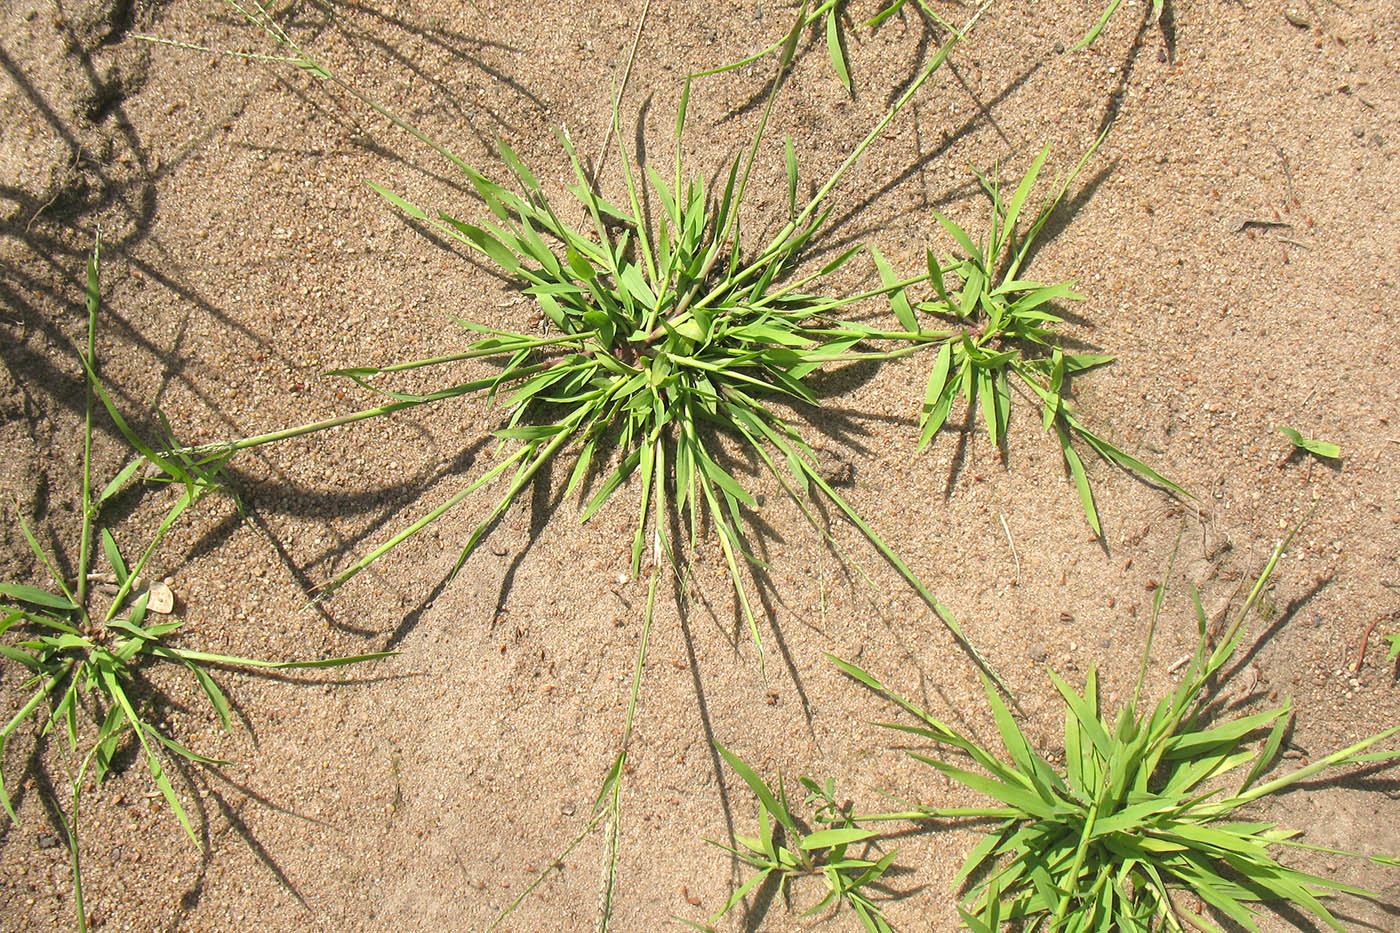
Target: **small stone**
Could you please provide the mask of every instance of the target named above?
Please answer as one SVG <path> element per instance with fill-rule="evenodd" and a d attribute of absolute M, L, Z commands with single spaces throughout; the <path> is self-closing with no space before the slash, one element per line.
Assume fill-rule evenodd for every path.
<path fill-rule="evenodd" d="M 1366 131 L 1364 127 L 1357 126 L 1352 129 L 1352 133 L 1354 137 L 1359 139 L 1364 138 Z"/>
<path fill-rule="evenodd" d="M 37 837 L 37 843 L 39 848 L 45 850 L 56 848 L 60 845 L 60 840 L 56 835 L 48 833 L 39 833 Z"/>
<path fill-rule="evenodd" d="M 1066 48 L 1064 42 L 1056 42 L 1054 46 L 1054 50 L 1056 54 L 1063 54 Z"/>

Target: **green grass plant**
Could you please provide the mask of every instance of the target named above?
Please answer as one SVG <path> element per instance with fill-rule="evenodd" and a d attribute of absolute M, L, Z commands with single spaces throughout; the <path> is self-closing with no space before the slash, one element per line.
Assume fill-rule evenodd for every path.
<path fill-rule="evenodd" d="M 988 436 L 995 446 L 1003 443 L 1009 427 L 1013 386 L 1019 383 L 1040 406 L 1043 429 L 1055 433 L 1088 523 L 1096 535 L 1103 532 L 1084 461 L 1071 440 L 1076 437 L 1102 458 L 1182 496 L 1190 495 L 1181 487 L 1086 426 L 1069 395 L 1071 377 L 1113 360 L 1109 355 L 1066 352 L 1054 327 L 1065 322 L 1057 304 L 1082 299 L 1073 281 L 1048 284 L 1021 278 L 1038 235 L 1100 142 L 1102 135 L 1055 188 L 1022 234 L 1016 231 L 1049 152 L 1043 148 L 1008 199 L 995 177 L 977 174 L 991 206 L 985 235 L 979 240 L 940 212 L 933 215 L 956 244 L 957 253 L 941 259 L 931 248 L 927 253 L 927 279 L 935 292 L 929 299 L 913 302 L 887 263 L 876 259 L 891 294 L 892 309 L 905 330 L 921 332 L 919 313 L 934 316 L 954 329 L 948 334 L 931 333 L 926 339 L 937 347 L 921 410 L 919 448 L 924 450 L 946 423 L 958 397 L 963 397 L 971 423 L 979 408 Z"/>
<path fill-rule="evenodd" d="M 1341 448 L 1334 443 L 1310 438 L 1303 435 L 1295 429 L 1287 426 L 1279 426 L 1278 430 L 1291 442 L 1295 449 L 1313 454 L 1318 457 L 1325 459 L 1338 460 L 1341 455 Z"/>
<path fill-rule="evenodd" d="M 810 827 L 794 817 L 781 771 L 775 788 L 768 785 L 755 770 L 723 745 L 715 744 L 726 762 L 742 778 L 757 798 L 758 836 L 735 836 L 736 846 L 712 843 L 738 858 L 753 871 L 704 925 L 684 921 L 694 928 L 708 930 L 745 897 L 776 878 L 776 895 L 784 897 L 791 882 L 805 877 L 820 878 L 825 885 L 826 895 L 801 914 L 805 917 L 846 904 L 869 933 L 889 933 L 892 929 L 874 898 L 881 879 L 892 865 L 898 851 L 892 850 L 873 860 L 853 854 L 853 849 L 868 849 L 877 842 L 878 830 L 857 826 L 848 809 L 837 803 L 833 782 L 828 778 L 821 784 L 805 776 L 799 783 L 808 792 L 804 802 L 813 815 Z"/>
<path fill-rule="evenodd" d="M 833 658 L 848 675 L 891 699 L 918 721 L 915 725 L 886 724 L 890 729 L 959 752 L 971 764 L 911 751 L 910 756 L 996 803 L 990 806 L 914 810 L 860 819 L 967 818 L 992 824 L 966 859 L 954 882 L 965 892 L 959 911 L 970 930 L 993 933 L 1003 927 L 1081 931 L 1221 930 L 1226 922 L 1256 931 L 1258 902 L 1284 902 L 1335 930 L 1343 929 L 1323 898 L 1339 892 L 1369 897 L 1371 892 L 1282 864 L 1273 853 L 1284 846 L 1334 855 L 1358 855 L 1300 842 L 1297 832 L 1241 814 L 1242 809 L 1339 768 L 1395 760 L 1400 751 L 1367 752 L 1400 732 L 1398 725 L 1272 779 L 1292 717 L 1291 703 L 1230 719 L 1222 715 L 1211 688 L 1238 649 L 1251 613 L 1285 546 L 1279 545 L 1218 645 L 1209 645 L 1201 602 L 1193 597 L 1200 640 L 1180 686 L 1149 710 L 1138 706 L 1164 587 L 1160 587 L 1133 696 L 1114 721 L 1102 713 L 1097 675 L 1091 667 L 1081 694 L 1052 672 L 1049 677 L 1066 704 L 1064 768 L 1057 768 L 1034 747 L 994 690 L 986 692 L 1006 755 L 997 755 L 893 692 L 858 666 Z M 1187 910 L 1185 904 L 1197 895 L 1219 920 Z M 1394 857 L 1374 855 L 1373 863 L 1400 865 Z M 1264 736 L 1256 752 L 1250 738 Z"/>
<path fill-rule="evenodd" d="M 0 584 L 0 657 L 24 671 L 19 693 L 28 697 L 0 729 L 0 801 L 12 822 L 18 821 L 4 774 L 4 750 L 11 737 L 28 722 L 42 735 L 61 731 L 72 759 L 67 813 L 61 801 L 53 800 L 70 854 L 77 928 L 86 929 L 78 837 L 81 796 L 86 783 L 99 784 L 111 771 L 120 749 L 134 742 L 153 783 L 192 842 L 200 842 L 162 761 L 170 756 L 195 765 L 226 764 L 189 749 L 162 727 L 139 686 L 154 665 L 174 665 L 193 676 L 225 731 L 229 728 L 230 703 L 210 672 L 212 668 L 231 667 L 261 670 L 338 666 L 385 656 L 378 654 L 303 662 L 273 662 L 194 650 L 180 643 L 180 619 L 153 611 L 141 575 L 176 522 L 209 495 L 220 491 L 221 458 L 200 462 L 185 452 L 158 453 L 133 431 L 98 378 L 95 348 L 100 302 L 100 241 L 88 264 L 86 301 L 88 320 L 86 352 L 79 350 L 88 385 L 82 443 L 81 526 L 72 576 L 66 579 L 20 513 L 17 522 L 37 561 L 53 580 L 49 588 L 14 582 Z M 121 552 L 111 528 L 103 523 L 104 509 L 114 497 L 140 482 L 148 465 L 156 467 L 155 476 L 143 479 L 180 490 L 135 560 Z M 95 487 L 92 464 L 95 399 L 100 401 L 119 432 L 139 454 L 100 489 Z M 116 586 L 110 597 L 91 586 L 98 543 Z"/>
<path fill-rule="evenodd" d="M 717 539 L 741 615 L 763 667 L 764 649 L 747 577 L 764 569 L 749 543 L 747 513 L 759 507 L 743 476 L 754 467 L 774 478 L 824 540 L 837 547 L 814 503 L 824 501 L 846 517 L 924 600 L 988 677 L 1002 682 L 964 635 L 956 619 L 897 553 L 827 481 L 800 426 L 805 408 L 821 406 L 808 377 L 835 365 L 913 353 L 929 335 L 879 329 L 842 319 L 843 309 L 918 281 L 894 282 L 860 294 L 838 296 L 830 278 L 862 251 L 858 245 L 816 269 L 802 255 L 827 222 L 830 192 L 944 62 L 985 7 L 978 7 L 808 200 L 798 200 L 803 184 L 794 143 L 782 147 L 787 190 L 780 216 L 759 219 L 777 232 L 756 245 L 743 239 L 745 199 L 781 81 L 774 79 L 750 143 L 729 162 L 713 185 L 683 164 L 683 138 L 693 76 L 684 82 L 674 126 L 674 160 L 663 169 L 634 162 L 621 143 L 619 103 L 612 104 L 612 132 L 621 153 L 622 197 L 607 199 L 588 176 L 567 131 L 559 137 L 573 177 L 566 202 L 559 204 L 504 141 L 498 151 L 509 180 L 496 180 L 383 107 L 299 47 L 263 6 L 231 4 L 269 34 L 287 54 L 276 57 L 344 90 L 450 160 L 485 205 L 487 217 L 469 223 L 450 213 L 426 209 L 377 184 L 373 188 L 403 213 L 485 257 L 540 310 L 546 333 L 495 328 L 456 318 L 471 339 L 453 352 L 387 366 L 342 369 L 337 374 L 386 397 L 384 404 L 337 417 L 188 451 L 211 458 L 455 398 L 476 397 L 492 403 L 499 419 L 493 459 L 485 471 L 327 581 L 323 594 L 334 590 L 454 508 L 497 484 L 450 572 L 454 575 L 547 464 L 560 461 L 569 471 L 563 495 L 579 494 L 584 522 L 618 502 L 631 482 L 631 571 L 651 575 L 623 739 L 585 833 L 606 819 L 608 861 L 601 913 L 605 928 L 612 907 L 626 758 L 662 567 L 680 571 L 704 534 Z M 781 46 L 777 78 L 790 67 L 807 17 L 803 8 Z M 443 372 L 441 388 L 428 392 L 401 391 L 394 379 Z M 684 530 L 685 541 L 671 540 L 671 518 Z"/>
<path fill-rule="evenodd" d="M 966 651 L 990 672 L 951 614 L 889 545 L 826 480 L 795 419 L 803 407 L 821 405 L 806 379 L 832 364 L 905 355 L 930 335 L 881 330 L 838 318 L 843 308 L 920 281 L 894 282 L 861 294 L 829 297 L 828 278 L 861 251 L 855 246 L 818 269 L 801 265 L 802 252 L 831 213 L 827 199 L 836 184 L 940 66 L 981 13 L 979 7 L 807 202 L 799 203 L 800 172 L 791 139 L 785 144 L 786 210 L 774 235 L 756 248 L 743 243 L 740 212 L 780 82 L 774 82 L 751 143 L 730 162 L 717 190 L 683 167 L 682 142 L 692 80 L 687 79 L 678 107 L 670 178 L 621 154 L 625 198 L 610 202 L 592 186 L 567 131 L 559 137 L 577 184 L 569 186 L 573 211 L 554 205 L 533 173 L 503 141 L 498 149 L 511 183 L 499 183 L 383 108 L 305 53 L 261 7 L 237 7 L 292 53 L 286 59 L 340 86 L 438 150 L 465 176 L 490 213 L 475 224 L 423 208 L 376 184 L 373 188 L 406 214 L 481 254 L 535 302 L 548 326 L 545 334 L 491 328 L 471 320 L 455 319 L 474 338 L 457 352 L 390 365 L 336 371 L 390 401 L 360 412 L 200 449 L 217 456 L 449 399 L 472 395 L 490 400 L 500 413 L 495 462 L 486 472 L 341 571 L 323 587 L 330 592 L 492 482 L 505 486 L 460 549 L 454 574 L 547 462 L 562 457 L 570 468 L 564 495 L 580 492 L 584 522 L 611 503 L 627 481 L 637 479 L 630 565 L 637 576 L 650 552 L 652 567 L 677 559 L 665 517 L 675 514 L 688 529 L 691 547 L 705 528 L 716 535 L 749 634 L 762 655 L 762 644 L 745 577 L 745 566 L 763 567 L 745 541 L 745 516 L 758 502 L 740 478 L 737 450 L 777 480 L 810 521 L 826 535 L 807 497 L 822 497 L 848 518 L 934 610 Z M 424 393 L 398 392 L 385 382 L 405 372 L 437 371 L 465 363 L 490 364 L 490 373 Z M 800 14 L 784 45 L 779 73 L 790 67 L 804 20 Z M 905 341 L 892 350 L 866 349 L 871 340 Z M 582 224 L 565 219 L 582 207 Z"/>

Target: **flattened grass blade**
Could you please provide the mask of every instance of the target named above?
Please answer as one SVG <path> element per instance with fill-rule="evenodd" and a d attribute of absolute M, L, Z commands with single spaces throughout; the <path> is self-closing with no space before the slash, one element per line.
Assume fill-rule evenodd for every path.
<path fill-rule="evenodd" d="M 852 91 L 853 87 L 843 51 L 837 6 L 833 4 L 826 16 L 825 34 L 829 57 L 833 68 L 842 84 L 848 92 Z"/>

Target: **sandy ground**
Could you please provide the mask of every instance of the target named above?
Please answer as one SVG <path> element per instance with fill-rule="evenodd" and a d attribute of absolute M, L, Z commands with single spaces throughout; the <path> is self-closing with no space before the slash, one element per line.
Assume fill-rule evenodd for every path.
<path fill-rule="evenodd" d="M 1181 503 L 1101 463 L 1090 464 L 1106 534 L 1090 535 L 1054 443 L 1020 401 L 1004 465 L 984 436 L 957 442 L 962 417 L 921 456 L 914 424 L 928 359 L 848 369 L 826 381 L 831 407 L 810 428 L 855 477 L 848 496 L 946 602 L 1021 698 L 1029 734 L 1047 752 L 1060 742 L 1061 712 L 1043 667 L 1077 678 L 1097 664 L 1112 705 L 1135 676 L 1154 584 L 1179 548 L 1148 684 L 1160 691 L 1194 636 L 1189 586 L 1215 611 L 1294 523 L 1308 519 L 1251 626 L 1246 661 L 1226 685 L 1244 707 L 1291 695 L 1299 711 L 1287 767 L 1397 722 L 1400 687 L 1375 638 L 1363 668 L 1351 671 L 1363 630 L 1400 608 L 1400 355 L 1394 344 L 1400 229 L 1400 13 L 1391 0 L 1183 0 L 1157 25 L 1129 0 L 1091 51 L 1065 53 L 1100 12 L 1095 3 L 1007 3 L 995 4 L 968 41 L 841 185 L 816 262 L 863 238 L 912 274 L 930 243 L 948 249 L 931 208 L 976 225 L 984 210 L 970 167 L 1019 175 L 1045 142 L 1062 172 L 1110 120 L 1113 124 L 1029 270 L 1043 280 L 1078 279 L 1086 296 L 1071 335 L 1119 359 L 1075 384 L 1088 421 L 1196 494 Z M 338 676 L 218 676 L 237 707 L 237 728 L 225 736 L 188 679 L 158 678 L 163 720 L 187 745 L 237 764 L 179 776 L 202 842 L 190 845 L 136 763 L 89 794 L 80 836 L 93 926 L 113 930 L 482 929 L 578 833 L 619 742 L 646 588 L 627 574 L 631 505 L 580 526 L 558 469 L 511 512 L 452 584 L 437 585 L 488 502 L 476 498 L 322 604 L 308 603 L 310 589 L 487 468 L 495 413 L 470 400 L 267 448 L 234 463 L 248 518 L 214 501 L 163 548 L 154 575 L 171 577 L 191 646 L 281 660 L 394 648 L 399 656 Z M 43 583 L 13 520 L 17 507 L 50 543 L 73 540 L 80 457 L 82 266 L 98 227 L 106 240 L 102 372 L 129 418 L 151 431 L 157 405 L 186 442 L 225 439 L 350 411 L 370 398 L 324 371 L 448 353 L 468 339 L 449 316 L 522 328 L 534 314 L 476 259 L 423 235 L 364 186 L 367 179 L 470 218 L 480 209 L 450 164 L 360 105 L 299 70 L 137 41 L 136 32 L 248 52 L 270 49 L 216 3 L 8 0 L 0 5 L 0 437 L 0 577 Z M 852 657 L 947 720 L 991 740 L 976 674 L 934 617 L 850 527 L 833 520 L 834 536 L 874 584 L 827 549 L 773 484 L 756 479 L 769 580 L 766 678 L 739 619 L 714 546 L 699 549 L 689 597 L 660 599 L 625 783 L 615 930 L 649 930 L 707 917 L 743 877 L 728 855 L 702 841 L 753 828 L 752 797 L 712 750 L 718 739 L 767 775 L 831 775 L 858 810 L 881 808 L 886 792 L 940 806 L 968 799 L 902 755 L 872 722 L 891 710 L 830 667 L 824 651 Z M 568 180 L 555 129 L 565 125 L 584 154 L 597 153 L 640 3 L 405 2 L 370 7 L 293 2 L 284 12 L 292 32 L 341 74 L 478 165 L 495 169 L 490 141 L 504 136 L 550 187 Z M 760 232 L 785 198 L 780 138 L 793 134 L 805 179 L 824 179 L 937 43 L 912 9 L 878 30 L 848 29 L 853 96 L 832 77 L 820 31 L 805 38 L 773 119 L 745 220 Z M 665 162 L 682 74 L 737 59 L 779 36 L 794 13 L 787 4 L 655 2 L 623 107 L 625 132 Z M 68 866 L 41 798 L 66 765 L 61 742 L 22 734 L 5 753 L 21 821 L 0 831 L 0 929 L 37 931 L 72 925 Z M 1264 811 L 1319 844 L 1400 853 L 1400 785 L 1393 772 L 1316 782 Z M 903 836 L 887 914 L 899 929 L 955 929 L 949 881 L 975 835 L 945 827 Z M 750 67 L 698 84 L 691 100 L 686 160 L 709 176 L 751 135 L 767 71 Z M 604 835 L 594 832 L 510 917 L 509 930 L 575 930 L 597 923 Z M 1362 861 L 1295 859 L 1381 894 L 1337 905 L 1358 929 L 1395 929 L 1400 919 L 1400 873 Z M 803 887 L 727 919 L 741 929 L 857 929 L 853 916 L 798 918 L 820 893 Z M 1340 465 L 1288 454 L 1280 423 L 1342 445 Z M 165 501 L 154 492 L 124 515 L 117 538 L 134 548 Z M 95 455 L 103 476 L 117 469 L 122 450 L 105 427 Z M 0 667 L 0 699 L 12 710 L 20 676 Z M 852 289 L 877 281 L 864 259 L 843 280 Z M 615 151 L 603 171 L 606 190 L 619 191 Z"/>

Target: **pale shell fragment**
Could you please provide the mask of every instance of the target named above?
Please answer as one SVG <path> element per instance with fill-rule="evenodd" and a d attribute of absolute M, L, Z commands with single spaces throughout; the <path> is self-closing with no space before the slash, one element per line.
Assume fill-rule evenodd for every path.
<path fill-rule="evenodd" d="M 172 614 L 174 607 L 174 594 L 170 587 L 163 582 L 157 582 L 151 586 L 148 595 L 147 610 L 164 615 Z"/>

